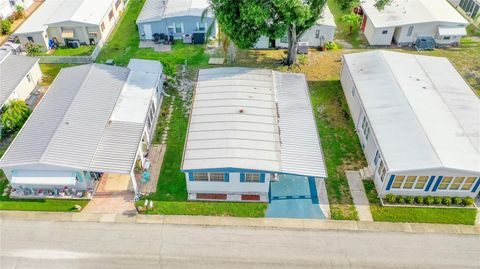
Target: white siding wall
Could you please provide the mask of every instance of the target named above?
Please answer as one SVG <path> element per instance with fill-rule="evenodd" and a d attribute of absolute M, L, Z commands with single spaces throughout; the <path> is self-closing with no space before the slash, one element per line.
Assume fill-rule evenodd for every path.
<path fill-rule="evenodd" d="M 299 41 L 302 42 L 308 42 L 310 47 L 317 47 L 321 46 L 321 38 L 324 37 L 323 44 L 330 42 L 333 42 L 334 39 L 335 27 L 331 26 L 321 25 L 314 25 L 303 34 Z M 269 38 L 265 36 L 261 36 L 254 47 L 254 48 L 259 49 L 264 49 L 269 48 L 270 44 L 269 43 Z M 289 43 L 283 42 L 282 43 L 280 38 L 275 40 L 276 48 L 287 48 Z M 316 38 L 316 31 L 319 30 L 319 36 L 320 37 Z"/>
<path fill-rule="evenodd" d="M 40 45 L 40 46 L 43 50 L 47 50 L 48 46 L 47 32 L 38 32 L 36 33 L 22 34 L 18 34 L 19 40 L 22 45 L 24 45 L 28 43 L 28 37 L 31 36 L 36 44 Z"/>
<path fill-rule="evenodd" d="M 30 74 L 31 80 L 29 83 L 28 79 L 26 75 L 18 85 L 10 97 L 9 100 L 16 99 L 24 100 L 28 98 L 33 90 L 42 78 L 42 74 L 39 66 L 37 62 L 32 68 L 28 74 Z"/>
<path fill-rule="evenodd" d="M 262 183 L 258 182 L 240 182 L 240 173 L 229 173 L 229 182 L 221 182 L 189 181 L 189 174 L 185 173 L 187 184 L 187 191 L 189 194 L 189 199 L 194 199 L 195 196 L 190 194 L 203 193 L 215 193 L 228 194 L 228 200 L 232 201 L 233 200 L 240 201 L 240 194 L 261 194 L 261 201 L 268 201 L 269 184 L 270 180 L 270 174 L 267 173 L 265 176 L 265 182 Z"/>

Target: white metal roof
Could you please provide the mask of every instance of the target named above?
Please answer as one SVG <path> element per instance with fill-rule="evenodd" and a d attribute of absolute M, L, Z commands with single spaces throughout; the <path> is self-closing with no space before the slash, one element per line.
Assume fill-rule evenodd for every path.
<path fill-rule="evenodd" d="M 329 8 L 327 3 L 325 3 L 321 16 L 321 17 L 318 21 L 317 19 L 317 24 L 329 26 L 336 27 L 335 19 Z"/>
<path fill-rule="evenodd" d="M 441 168 L 455 169 L 480 173 L 480 100 L 451 64 L 446 58 L 407 54 L 380 50 L 344 55 L 345 63 L 350 71 L 360 99 L 389 170 L 394 171 L 402 171 Z"/>
<path fill-rule="evenodd" d="M 46 30 L 49 25 L 65 22 L 75 22 L 96 25 L 100 25 L 102 18 L 105 16 L 112 5 L 114 0 L 45 0 L 42 4 L 15 32 L 17 34 L 39 32 Z"/>
<path fill-rule="evenodd" d="M 433 22 L 458 23 L 456 24 L 467 26 L 468 22 L 446 0 L 393 0 L 391 4 L 386 6 L 383 10 L 379 10 L 374 6 L 376 2 L 375 0 L 360 0 L 361 7 L 376 27 L 386 27 L 406 25 Z"/>
<path fill-rule="evenodd" d="M 188 16 L 200 16 L 205 9 L 209 7 L 208 0 L 147 0 L 144 5 L 137 19 L 137 23 L 148 22 L 160 20 L 171 17 Z M 213 17 L 213 15 L 210 11 L 207 16 L 209 17 Z"/>
<path fill-rule="evenodd" d="M 8 51 L 0 50 L 0 109 L 12 94 L 13 92 L 34 66 L 38 63 L 39 59 L 38 58 L 15 55 Z"/>
<path fill-rule="evenodd" d="M 322 177 L 326 177 L 318 138 L 307 92 L 306 82 L 304 76 L 286 74 L 267 70 L 243 68 L 217 68 L 200 70 L 196 88 L 183 160 L 182 170 L 215 169 L 230 168 L 279 172 Z M 307 141 L 311 143 L 308 147 L 304 146 Z M 321 157 L 309 158 L 317 155 Z"/>
<path fill-rule="evenodd" d="M 95 64 L 91 64 L 63 69 L 56 79 L 40 104 L 33 113 L 5 154 L 0 162 L 0 167 L 11 167 L 36 164 L 46 164 L 92 171 L 119 173 L 129 173 L 133 165 L 144 127 L 148 107 L 158 80 L 152 80 L 149 75 L 145 75 L 145 80 L 140 79 L 142 71 L 132 71 L 128 68 Z M 127 99 L 132 91 L 140 90 L 144 92 L 150 92 L 142 95 L 143 100 L 137 97 L 131 102 Z M 144 111 L 144 116 L 138 115 L 138 111 Z M 130 109 L 132 118 L 123 116 L 129 114 Z M 141 106 L 146 108 L 137 108 Z M 119 113 L 114 115 L 115 111 Z"/>

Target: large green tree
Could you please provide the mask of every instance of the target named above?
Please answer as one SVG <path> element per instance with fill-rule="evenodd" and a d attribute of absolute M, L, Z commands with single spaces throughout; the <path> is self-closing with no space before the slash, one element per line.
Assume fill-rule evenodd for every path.
<path fill-rule="evenodd" d="M 31 113 L 29 106 L 22 100 L 12 100 L 4 106 L 1 118 L 2 125 L 6 132 L 13 132 L 21 128 Z"/>
<path fill-rule="evenodd" d="M 312 26 L 319 18 L 326 0 L 210 0 L 214 12 L 223 32 L 240 48 L 249 48 L 253 47 L 260 37 L 264 35 L 270 38 L 280 38 L 287 35 L 288 39 L 288 55 L 285 64 L 290 65 L 296 62 L 298 46 L 298 42 L 302 34 Z"/>

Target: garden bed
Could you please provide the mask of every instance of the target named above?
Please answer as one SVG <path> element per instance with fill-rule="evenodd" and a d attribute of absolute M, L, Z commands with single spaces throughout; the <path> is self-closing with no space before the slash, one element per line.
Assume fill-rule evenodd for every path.
<path fill-rule="evenodd" d="M 427 197 L 419 196 L 405 196 L 399 195 L 387 194 L 386 198 L 381 198 L 379 199 L 382 206 L 401 207 L 428 208 L 475 208 L 477 207 L 474 202 L 474 199 L 470 197 L 458 197 L 426 196 Z"/>

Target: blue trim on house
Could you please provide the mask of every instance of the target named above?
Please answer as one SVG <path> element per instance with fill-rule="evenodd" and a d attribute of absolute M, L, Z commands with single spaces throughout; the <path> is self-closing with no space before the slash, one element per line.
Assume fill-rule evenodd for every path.
<path fill-rule="evenodd" d="M 427 192 L 429 191 L 431 186 L 433 183 L 435 179 L 435 176 L 431 176 L 427 184 L 425 191 Z"/>
<path fill-rule="evenodd" d="M 261 173 L 260 176 L 260 183 L 265 183 L 265 173 Z"/>
<path fill-rule="evenodd" d="M 388 191 L 390 190 L 393 184 L 395 177 L 395 175 L 391 175 L 388 183 L 386 189 Z"/>
<path fill-rule="evenodd" d="M 436 192 L 438 188 L 438 185 L 439 187 L 441 180 L 442 182 L 443 177 L 444 176 L 439 176 L 433 188 L 432 192 Z"/>
<path fill-rule="evenodd" d="M 476 185 L 475 183 L 473 190 L 472 188 L 472 193 L 475 193 L 480 186 L 480 178 L 477 178 L 477 180 Z"/>
<path fill-rule="evenodd" d="M 188 173 L 189 177 L 189 181 L 194 181 L 193 172 L 190 172 Z"/>
<path fill-rule="evenodd" d="M 183 170 L 182 168 L 181 172 L 187 172 L 185 173 L 192 172 L 214 172 L 235 173 L 263 173 L 267 174 L 268 173 L 272 173 L 284 175 L 301 176 L 305 177 L 314 176 L 314 177 L 326 179 L 328 177 L 324 177 L 315 175 L 294 174 L 290 173 L 284 173 L 277 171 L 256 170 L 247 169 L 233 168 L 229 167 L 231 168 L 222 168 L 202 169 L 191 169 Z"/>
<path fill-rule="evenodd" d="M 224 182 L 229 182 L 229 173 L 224 173 Z"/>
<path fill-rule="evenodd" d="M 308 177 L 309 186 L 310 190 L 311 198 L 313 204 L 319 204 L 318 192 L 317 191 L 315 182 L 315 178 L 313 177 Z"/>
<path fill-rule="evenodd" d="M 245 182 L 245 173 L 240 173 L 240 182 Z"/>

